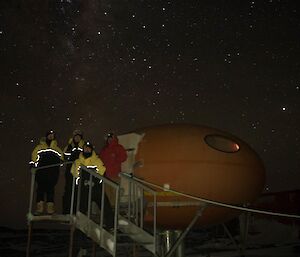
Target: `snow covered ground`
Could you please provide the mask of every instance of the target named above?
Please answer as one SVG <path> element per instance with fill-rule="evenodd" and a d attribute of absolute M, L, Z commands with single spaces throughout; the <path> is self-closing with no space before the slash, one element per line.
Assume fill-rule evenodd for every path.
<path fill-rule="evenodd" d="M 186 257 L 236 257 L 241 255 L 230 240 L 225 238 L 221 239 L 214 239 L 208 238 L 203 232 L 197 231 L 193 231 L 188 235 L 185 247 Z M 69 230 L 47 230 L 35 229 L 33 232 L 32 238 L 31 257 L 68 257 L 69 241 Z M 264 242 L 261 244 L 257 243 L 251 243 L 246 251 L 245 257 L 300 257 L 300 242 L 287 242 L 272 244 Z M 26 256 L 27 236 L 27 230 L 16 230 L 1 228 L 0 231 L 0 257 L 19 257 Z M 149 257 L 153 255 L 137 246 L 135 248 L 126 240 L 121 238 L 119 245 L 118 256 L 122 257 L 129 256 Z M 92 244 L 90 240 L 87 240 L 83 243 L 88 250 L 88 254 L 91 254 L 91 250 Z M 97 256 L 111 256 L 99 248 L 97 248 Z"/>

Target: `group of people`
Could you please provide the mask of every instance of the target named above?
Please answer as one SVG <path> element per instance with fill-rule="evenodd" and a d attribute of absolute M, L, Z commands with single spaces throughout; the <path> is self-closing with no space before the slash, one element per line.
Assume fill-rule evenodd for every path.
<path fill-rule="evenodd" d="M 46 133 L 45 137 L 41 139 L 39 144 L 33 149 L 30 167 L 37 168 L 36 177 L 37 190 L 36 193 L 36 215 L 45 213 L 50 214 L 55 213 L 54 198 L 54 189 L 58 181 L 60 165 L 66 162 L 65 173 L 65 188 L 63 198 L 63 213 L 70 213 L 71 197 L 72 193 L 73 177 L 79 180 L 82 186 L 81 193 L 83 200 L 88 193 L 88 189 L 86 181 L 88 179 L 84 174 L 80 174 L 81 168 L 83 166 L 118 183 L 119 181 L 119 174 L 121 170 L 121 163 L 127 159 L 127 155 L 126 151 L 122 145 L 118 143 L 118 138 L 112 133 L 106 134 L 106 144 L 97 155 L 91 142 L 84 140 L 83 133 L 79 130 L 74 130 L 73 134 L 63 152 L 57 145 L 55 131 L 51 130 Z M 112 218 L 113 217 L 110 203 L 113 199 L 114 193 L 108 186 L 106 189 L 104 206 L 106 210 L 109 224 L 113 223 Z M 92 199 L 100 209 L 101 199 L 101 189 L 102 183 L 94 183 L 93 192 Z M 83 211 L 87 211 L 87 201 L 80 202 L 80 207 Z"/>

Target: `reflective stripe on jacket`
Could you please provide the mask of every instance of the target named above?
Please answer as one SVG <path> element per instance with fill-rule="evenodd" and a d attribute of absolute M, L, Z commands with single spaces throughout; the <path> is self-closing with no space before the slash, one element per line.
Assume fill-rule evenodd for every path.
<path fill-rule="evenodd" d="M 98 157 L 94 151 L 93 150 L 91 157 L 85 158 L 83 155 L 83 153 L 80 153 L 79 157 L 73 164 L 71 170 L 72 175 L 77 178 L 79 175 L 80 167 L 83 166 L 87 167 L 88 168 L 94 168 L 97 173 L 101 175 L 103 175 L 104 174 L 106 169 L 103 163 L 99 157 Z"/>

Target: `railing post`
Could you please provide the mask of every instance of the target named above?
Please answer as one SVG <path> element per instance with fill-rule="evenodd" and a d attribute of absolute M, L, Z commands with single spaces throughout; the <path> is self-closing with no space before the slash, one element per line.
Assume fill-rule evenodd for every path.
<path fill-rule="evenodd" d="M 140 200 L 141 198 L 140 203 L 141 207 L 140 208 L 140 226 L 143 230 L 144 220 L 144 189 L 142 188 L 140 188 L 140 193 L 141 197 Z"/>
<path fill-rule="evenodd" d="M 138 192 L 136 183 L 133 184 L 134 188 L 133 186 L 134 190 L 133 189 L 134 193 L 134 212 L 133 210 L 135 224 L 138 226 L 138 220 L 139 222 L 138 217 Z"/>
<path fill-rule="evenodd" d="M 73 175 L 72 184 L 72 191 L 71 196 L 70 211 L 70 216 L 71 216 L 73 215 L 74 203 L 75 194 L 76 180 L 74 176 Z"/>
<path fill-rule="evenodd" d="M 89 187 L 88 202 L 88 208 L 87 212 L 88 210 L 87 214 L 88 218 L 90 218 L 91 210 L 92 193 L 93 182 L 92 181 L 92 175 L 91 173 L 89 177 L 89 181 L 88 185 Z"/>
<path fill-rule="evenodd" d="M 157 200 L 156 193 L 154 193 L 153 197 L 154 197 L 153 201 L 154 205 L 153 208 L 154 208 L 153 212 L 154 218 L 153 225 L 154 229 L 153 227 L 154 246 L 154 250 L 156 254 L 157 252 Z"/>
<path fill-rule="evenodd" d="M 132 183 L 131 179 L 128 179 L 129 187 L 128 198 L 129 196 L 128 203 L 128 219 L 130 222 L 131 218 L 131 207 L 132 191 Z"/>
<path fill-rule="evenodd" d="M 105 196 L 104 198 L 105 194 L 105 182 L 103 179 L 102 184 L 101 200 L 101 206 L 100 210 L 101 208 L 100 217 L 100 227 L 102 230 L 103 226 L 104 212 L 104 206 Z M 101 241 L 102 243 L 103 236 L 101 236 Z"/>
<path fill-rule="evenodd" d="M 77 197 L 76 212 L 77 213 L 80 209 L 81 191 L 82 182 L 83 184 L 82 178 L 79 178 L 78 188 Z M 80 171 L 81 173 L 81 170 Z"/>
<path fill-rule="evenodd" d="M 116 195 L 115 200 L 115 206 L 114 223 L 114 247 L 113 256 L 116 256 L 117 242 L 117 234 L 118 224 L 119 208 L 120 189 L 120 185 L 119 184 L 115 191 Z"/>
<path fill-rule="evenodd" d="M 35 179 L 36 170 L 37 169 L 33 168 L 31 170 L 31 186 L 30 193 L 29 206 L 28 215 L 30 215 L 32 214 L 33 202 L 34 193 Z M 30 257 L 31 247 L 32 228 L 33 225 L 31 220 L 29 218 L 28 220 L 28 235 L 27 242 L 26 257 Z"/>
<path fill-rule="evenodd" d="M 29 222 L 28 227 L 28 233 L 27 244 L 26 253 L 26 257 L 30 257 L 31 249 L 31 244 L 32 230 L 32 226 L 33 226 L 32 222 Z"/>
<path fill-rule="evenodd" d="M 74 220 L 72 220 L 70 232 L 70 236 L 69 249 L 69 257 L 72 257 L 73 253 L 73 247 L 74 239 L 75 225 Z"/>
<path fill-rule="evenodd" d="M 36 170 L 37 169 L 33 168 L 31 170 L 32 175 L 31 176 L 31 187 L 30 194 L 29 209 L 29 214 L 33 213 L 32 212 L 33 200 L 34 192 L 35 180 Z"/>

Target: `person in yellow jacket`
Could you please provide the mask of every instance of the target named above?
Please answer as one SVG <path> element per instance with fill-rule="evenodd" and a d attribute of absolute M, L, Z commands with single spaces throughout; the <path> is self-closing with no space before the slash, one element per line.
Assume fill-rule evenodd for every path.
<path fill-rule="evenodd" d="M 54 205 L 54 188 L 58 181 L 60 164 L 63 160 L 63 154 L 61 149 L 57 146 L 57 142 L 55 138 L 55 134 L 53 130 L 51 130 L 46 133 L 46 137 L 41 139 L 39 144 L 35 147 L 32 153 L 30 164 L 31 167 L 39 168 L 36 173 L 36 180 L 37 186 L 36 199 L 37 205 L 36 214 L 40 214 L 44 213 L 45 209 L 45 199 L 46 201 L 46 214 L 52 214 L 55 212 Z"/>
<path fill-rule="evenodd" d="M 86 172 L 83 172 L 81 169 L 82 166 L 93 170 L 100 175 L 104 175 L 106 169 L 103 163 L 96 153 L 95 153 L 93 145 L 88 141 L 83 145 L 83 152 L 79 154 L 79 158 L 73 163 L 71 170 L 72 175 L 76 178 L 78 182 L 81 186 L 80 207 L 79 206 L 80 211 L 84 213 L 87 212 L 88 204 L 88 196 L 89 188 L 88 184 L 90 175 Z M 111 206 L 108 199 L 106 193 L 104 196 L 104 225 L 110 230 L 113 226 L 113 217 L 114 217 Z M 101 208 L 102 182 L 95 178 L 93 180 L 92 196 L 92 200 L 97 204 L 99 209 Z"/>

